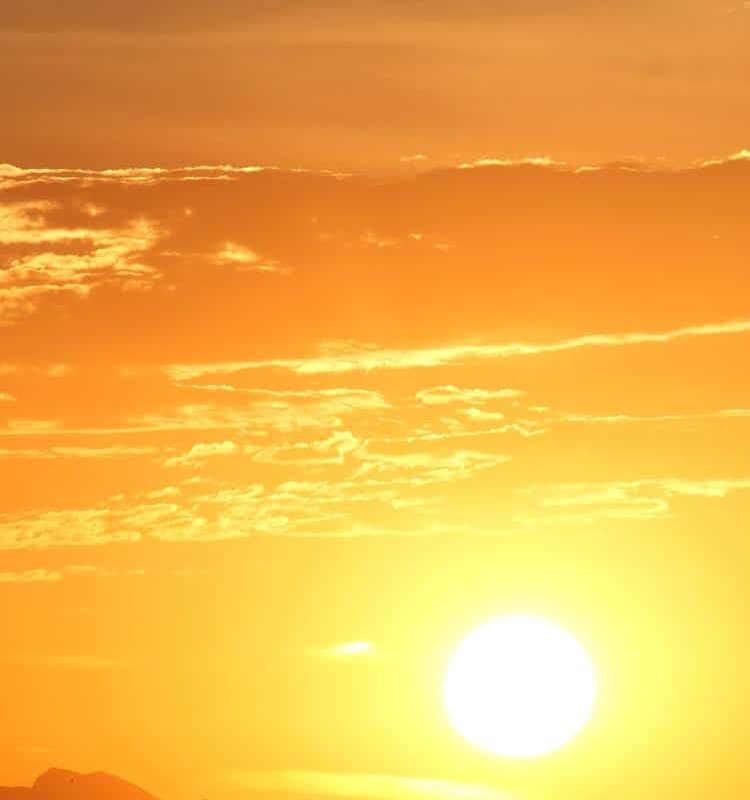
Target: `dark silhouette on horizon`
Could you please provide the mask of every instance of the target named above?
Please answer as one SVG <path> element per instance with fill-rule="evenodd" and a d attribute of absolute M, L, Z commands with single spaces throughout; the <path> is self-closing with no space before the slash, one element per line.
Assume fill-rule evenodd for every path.
<path fill-rule="evenodd" d="M 102 772 L 82 774 L 67 770 L 51 768 L 37 778 L 32 787 L 0 787 L 0 800 L 157 800 L 154 796 L 142 789 L 115 776 Z"/>

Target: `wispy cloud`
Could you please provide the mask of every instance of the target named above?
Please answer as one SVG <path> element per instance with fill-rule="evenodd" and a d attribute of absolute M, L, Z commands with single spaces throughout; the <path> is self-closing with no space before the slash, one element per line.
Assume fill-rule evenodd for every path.
<path fill-rule="evenodd" d="M 187 451 L 177 456 L 171 457 L 164 462 L 164 466 L 168 468 L 175 467 L 193 467 L 204 463 L 206 459 L 222 456 L 232 455 L 238 453 L 240 449 L 236 442 L 228 441 L 208 443 L 198 443 L 194 445 Z"/>
<path fill-rule="evenodd" d="M 485 167 L 495 167 L 528 166 L 549 167 L 565 169 L 570 169 L 570 165 L 565 162 L 556 161 L 547 156 L 531 156 L 518 159 L 507 159 L 486 157 L 470 162 L 465 162 L 459 165 L 459 169 L 473 169 Z"/>
<path fill-rule="evenodd" d="M 182 483 L 180 491 L 172 486 L 130 496 L 116 495 L 91 508 L 42 510 L 0 516 L 0 549 L 14 550 L 60 546 L 102 545 L 117 542 L 137 542 L 145 537 L 168 541 L 216 541 L 261 535 L 357 537 L 379 535 L 434 535 L 445 532 L 446 528 L 421 518 L 431 499 L 412 494 L 429 486 L 452 484 L 506 463 L 509 458 L 503 454 L 470 450 L 394 453 L 381 452 L 345 435 L 311 444 L 314 456 L 345 465 L 346 475 L 318 480 L 287 480 L 270 487 L 258 483 L 234 484 L 223 482 L 209 490 L 201 483 Z M 266 449 L 246 446 L 242 455 L 266 464 L 274 458 L 258 458 Z"/>
<path fill-rule="evenodd" d="M 46 448 L 0 448 L 0 458 L 16 458 L 41 460 L 66 458 L 85 459 L 104 459 L 109 460 L 153 455 L 159 452 L 159 448 L 151 446 L 133 446 L 117 445 L 119 446 L 98 447 L 54 446 Z M 50 433 L 55 429 L 42 429 L 34 428 L 23 434 L 34 433 Z"/>
<path fill-rule="evenodd" d="M 474 405 L 483 404 L 490 400 L 501 399 L 516 399 L 523 396 L 524 392 L 514 389 L 505 389 L 467 388 L 450 385 L 443 385 L 420 390 L 416 396 L 419 401 L 426 405 L 440 405 L 461 404 Z"/>
<path fill-rule="evenodd" d="M 550 421 L 591 425 L 613 425 L 623 423 L 681 422 L 691 421 L 731 419 L 740 419 L 750 417 L 750 409 L 737 408 L 706 412 L 692 413 L 670 413 L 649 415 L 641 414 L 619 413 L 597 414 L 564 413 L 551 416 Z"/>
<path fill-rule="evenodd" d="M 154 224 L 142 219 L 135 220 L 118 229 L 60 226 L 49 221 L 48 214 L 57 209 L 57 204 L 46 200 L 0 205 L 0 246 L 35 246 L 36 252 L 14 255 L 0 272 L 0 325 L 10 325 L 24 315 L 34 312 L 44 299 L 57 296 L 86 297 L 96 288 L 106 285 L 115 285 L 124 290 L 142 290 L 150 288 L 161 278 L 158 270 L 141 262 L 141 256 L 155 244 L 160 235 Z"/>
<path fill-rule="evenodd" d="M 115 435 L 154 432 L 221 431 L 240 431 L 250 435 L 266 436 L 269 432 L 288 433 L 309 429 L 334 429 L 342 427 L 344 418 L 390 410 L 391 404 L 379 392 L 368 390 L 331 389 L 333 390 L 276 392 L 247 390 L 258 399 L 240 406 L 212 403 L 192 403 L 114 421 L 109 425 L 85 427 L 66 427 L 61 420 L 49 419 L 11 418 L 0 430 L 0 437 Z M 119 445 L 103 448 L 56 447 L 49 450 L 26 450 L 27 457 L 53 457 L 77 455 L 81 457 L 111 457 L 149 454 L 157 451 L 153 446 L 136 448 Z M 212 386 L 211 390 L 223 391 L 224 387 Z M 7 450 L 6 455 L 22 452 Z M 243 394 L 245 390 L 236 390 L 237 395 Z M 233 395 L 235 389 L 228 387 Z"/>
<path fill-rule="evenodd" d="M 48 583 L 61 581 L 63 576 L 61 571 L 52 571 L 44 569 L 36 569 L 19 572 L 0 572 L 0 584 L 5 583 L 15 583 L 19 584 L 32 583 Z"/>
<path fill-rule="evenodd" d="M 310 428 L 336 428 L 341 426 L 343 417 L 368 412 L 387 409 L 391 406 L 379 392 L 361 390 L 343 391 L 327 393 L 304 393 L 284 399 L 258 399 L 240 408 L 203 403 L 182 405 L 171 414 L 155 415 L 151 414 L 129 420 L 131 428 L 147 430 L 269 430 L 286 432 Z"/>
<path fill-rule="evenodd" d="M 150 167 L 130 167 L 111 169 L 24 168 L 8 164 L 0 164 L 0 188 L 13 188 L 24 185 L 35 184 L 82 184 L 86 185 L 107 184 L 118 184 L 151 185 L 164 182 L 220 181 L 264 171 L 274 167 L 221 165 L 189 166 L 174 168 Z"/>
<path fill-rule="evenodd" d="M 258 272 L 287 274 L 289 270 L 280 266 L 272 260 L 263 258 L 256 252 L 248 247 L 232 242 L 227 242 L 216 255 L 215 259 L 218 264 L 234 266 L 237 270 L 246 272 L 251 271 Z"/>
<path fill-rule="evenodd" d="M 69 577 L 73 578 L 80 577 L 110 578 L 131 577 L 139 577 L 145 575 L 145 570 L 137 568 L 131 569 L 114 569 L 91 565 L 69 565 L 58 569 L 52 570 L 42 568 L 15 572 L 0 572 L 0 584 L 17 584 L 57 583 Z"/>
<path fill-rule="evenodd" d="M 181 166 L 173 168 L 159 167 L 130 167 L 107 169 L 24 168 L 9 164 L 0 164 L 0 191 L 32 186 L 65 186 L 84 187 L 113 185 L 151 187 L 163 184 L 186 184 L 217 183 L 222 184 L 249 178 L 256 174 L 267 173 L 307 174 L 337 180 L 350 177 L 349 173 L 323 169 L 319 170 L 300 168 L 286 170 L 270 165 L 236 165 L 226 164 Z"/>
<path fill-rule="evenodd" d="M 606 348 L 650 344 L 662 344 L 688 338 L 742 334 L 750 332 L 750 319 L 740 319 L 717 323 L 692 325 L 660 332 L 631 332 L 608 334 L 590 334 L 544 343 L 515 342 L 496 344 L 447 345 L 440 347 L 396 350 L 367 346 L 328 347 L 321 355 L 306 358 L 168 365 L 165 371 L 176 381 L 193 380 L 208 375 L 228 375 L 246 370 L 265 369 L 281 369 L 302 375 L 333 374 L 382 370 L 430 368 L 481 360 L 488 360 L 557 353 L 586 348 Z"/>
<path fill-rule="evenodd" d="M 526 493 L 538 495 L 543 513 L 532 513 L 523 515 L 524 523 L 543 528 L 562 524 L 581 525 L 591 525 L 607 519 L 659 519 L 673 514 L 672 499 L 680 497 L 722 499 L 733 493 L 750 490 L 750 478 L 697 479 L 668 478 L 657 480 L 637 480 L 586 482 L 541 486 L 525 490 Z"/>
<path fill-rule="evenodd" d="M 362 463 L 355 476 L 404 474 L 407 481 L 415 485 L 421 485 L 438 482 L 449 482 L 468 477 L 474 473 L 504 464 L 510 460 L 508 455 L 468 450 L 456 450 L 449 453 L 439 454 L 423 452 L 412 452 L 391 454 L 364 449 L 357 452 L 357 457 Z"/>

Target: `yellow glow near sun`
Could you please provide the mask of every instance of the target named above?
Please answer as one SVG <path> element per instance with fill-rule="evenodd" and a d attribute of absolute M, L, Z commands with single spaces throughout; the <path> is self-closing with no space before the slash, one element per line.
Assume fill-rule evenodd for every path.
<path fill-rule="evenodd" d="M 472 632 L 460 645 L 449 663 L 444 682 L 444 701 L 449 718 L 458 732 L 475 747 L 503 756 L 522 758 L 537 756 L 558 749 L 572 739 L 586 724 L 592 712 L 596 693 L 595 671 L 587 653 L 571 634 L 554 623 L 541 618 L 523 615 L 509 615 L 487 623 Z"/>
<path fill-rule="evenodd" d="M 335 649 L 336 654 L 343 656 L 350 656 L 370 654 L 374 653 L 374 647 L 370 642 L 362 641 L 354 641 L 340 644 Z"/>

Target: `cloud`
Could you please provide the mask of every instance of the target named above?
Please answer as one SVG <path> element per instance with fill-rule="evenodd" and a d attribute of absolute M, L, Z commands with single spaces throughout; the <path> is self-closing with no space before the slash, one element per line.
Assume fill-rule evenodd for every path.
<path fill-rule="evenodd" d="M 35 312 L 43 300 L 64 296 L 79 298 L 87 297 L 95 288 L 113 284 L 123 290 L 148 290 L 162 277 L 157 270 L 140 262 L 141 256 L 156 243 L 159 234 L 154 224 L 142 219 L 136 220 L 119 229 L 101 229 L 60 227 L 48 222 L 47 213 L 58 208 L 57 204 L 46 201 L 30 202 L 0 205 L 0 245 L 43 247 L 38 252 L 26 253 L 11 258 L 0 272 L 0 325 L 12 325 L 23 316 Z"/>
<path fill-rule="evenodd" d="M 355 476 L 383 476 L 403 474 L 406 482 L 417 485 L 439 482 L 450 482 L 468 477 L 474 473 L 507 463 L 510 459 L 506 455 L 467 450 L 458 450 L 445 454 L 437 454 L 422 452 L 414 452 L 390 454 L 363 449 L 357 452 L 357 457 L 363 462 Z"/>
<path fill-rule="evenodd" d="M 35 377 L 58 378 L 66 376 L 69 370 L 67 365 L 63 364 L 52 364 L 45 366 L 11 363 L 0 363 L 0 376 L 7 376 L 30 375 Z"/>
<path fill-rule="evenodd" d="M 200 465 L 204 463 L 206 459 L 216 457 L 236 454 L 240 448 L 235 442 L 228 441 L 209 443 L 198 443 L 182 454 L 178 456 L 171 457 L 164 462 L 164 466 L 168 468 L 175 467 L 192 467 Z"/>
<path fill-rule="evenodd" d="M 541 507 L 557 509 L 585 508 L 585 515 L 591 523 L 603 518 L 645 518 L 660 517 L 670 512 L 670 506 L 666 498 L 655 496 L 641 496 L 625 487 L 617 485 L 611 485 L 545 498 Z"/>
<path fill-rule="evenodd" d="M 117 542 L 134 542 L 140 539 L 140 534 L 134 530 L 127 531 L 111 525 L 112 512 L 102 508 L 44 511 L 22 515 L 14 515 L 0 514 L 0 550 L 67 545 L 72 546 L 107 544 Z"/>
<path fill-rule="evenodd" d="M 1 389 L 18 400 L 0 402 L 0 468 L 29 488 L 28 497 L 7 503 L 0 519 L 0 547 L 21 549 L 145 540 L 207 541 L 258 536 L 438 536 L 461 529 L 507 532 L 527 514 L 661 519 L 739 488 L 715 483 L 653 487 L 595 486 L 517 496 L 515 490 L 533 480 L 569 478 L 632 478 L 653 473 L 644 448 L 624 454 L 626 434 L 656 433 L 650 429 L 597 431 L 589 426 L 671 421 L 658 430 L 666 464 L 683 464 L 688 478 L 725 446 L 735 464 L 736 430 L 750 413 L 742 405 L 741 366 L 712 362 L 705 382 L 692 379 L 715 347 L 739 353 L 750 330 L 738 297 L 725 289 L 736 284 L 735 262 L 716 280 L 709 311 L 696 311 L 697 283 L 690 283 L 666 312 L 657 302 L 637 313 L 637 288 L 664 292 L 679 268 L 686 283 L 700 276 L 699 264 L 686 258 L 684 231 L 706 243 L 696 257 L 723 267 L 746 235 L 723 205 L 703 225 L 693 225 L 695 198 L 673 210 L 659 194 L 649 208 L 664 225 L 642 226 L 641 185 L 624 173 L 613 196 L 633 217 L 603 207 L 585 256 L 575 223 L 590 219 L 589 199 L 612 189 L 606 176 L 575 177 L 554 167 L 441 171 L 418 177 L 331 181 L 268 170 L 258 173 L 210 167 L 183 170 L 45 171 L 5 170 L 27 184 L 0 194 L 8 203 L 0 287 L 28 294 L 39 312 L 6 335 Z M 612 245 L 624 228 L 642 233 L 644 248 L 662 228 L 677 234 L 664 242 L 665 272 L 634 273 Z M 236 267 L 262 264 L 267 253 L 295 267 L 296 281 L 243 279 Z M 521 185 L 531 175 L 530 195 L 587 186 L 579 202 L 555 202 L 527 215 Z M 602 310 L 598 298 L 612 277 L 593 251 L 610 254 L 619 279 L 634 279 L 615 308 Z M 120 297 L 142 262 L 154 270 L 143 277 L 165 292 Z M 81 298 L 101 286 L 86 308 L 41 301 L 80 283 Z M 657 354 L 665 368 L 650 393 L 625 404 L 630 389 L 654 369 Z M 98 248 L 120 233 L 126 239 L 111 268 L 96 263 Z M 504 313 L 532 296 L 539 313 L 533 320 Z M 83 501 L 64 488 L 97 477 Z M 438 256 L 427 244 L 451 240 L 460 252 Z M 374 231 L 371 241 L 394 240 L 389 247 L 361 247 L 362 231 Z M 729 241 L 712 262 L 715 229 Z M 666 170 L 648 192 L 675 185 Z M 130 250 L 131 240 L 152 240 L 148 251 Z M 678 444 L 690 448 L 689 461 L 676 461 Z M 150 221 L 142 234 L 131 227 L 146 213 Z M 714 180 L 694 170 L 690 181 Z M 537 221 L 552 233 L 537 238 Z M 512 179 L 519 193 L 501 192 Z M 442 338 L 414 339 L 431 330 Z M 498 246 L 509 259 L 500 267 Z"/>
<path fill-rule="evenodd" d="M 115 569 L 92 565 L 82 565 L 71 565 L 64 567 L 64 574 L 76 577 L 91 577 L 103 579 L 116 578 L 126 578 L 143 577 L 147 572 L 141 568 Z"/>
<path fill-rule="evenodd" d="M 559 168 L 565 169 L 570 167 L 567 163 L 556 161 L 547 156 L 534 156 L 518 159 L 510 159 L 484 158 L 473 161 L 460 164 L 458 169 L 473 169 L 487 167 L 497 167 L 528 166 Z"/>
<path fill-rule="evenodd" d="M 138 577 L 145 575 L 145 569 L 112 569 L 89 565 L 70 565 L 59 569 L 51 570 L 41 568 L 17 572 L 0 572 L 0 584 L 20 584 L 57 583 L 68 577 L 87 577 L 105 578 Z"/>
<path fill-rule="evenodd" d="M 113 185 L 151 187 L 160 185 L 230 183 L 264 173 L 285 173 L 274 166 L 221 164 L 184 166 L 172 168 L 158 167 L 130 167 L 111 169 L 22 168 L 11 164 L 0 164 L 0 190 L 10 190 L 34 186 L 40 187 L 59 186 L 89 188 L 93 186 L 109 186 Z M 347 176 L 343 173 L 326 170 L 308 170 L 300 168 L 288 171 L 288 174 L 309 174 L 325 178 L 340 179 Z M 24 206 L 30 211 L 47 211 L 56 208 L 56 204 L 45 200 L 15 204 L 17 210 L 23 211 Z M 81 208 L 89 218 L 97 216 L 90 214 L 90 206 Z M 0 227 L 4 214 L 0 210 Z"/>
<path fill-rule="evenodd" d="M 722 159 L 707 160 L 702 162 L 698 165 L 702 168 L 725 165 L 734 162 L 750 161 L 750 150 L 746 149 L 742 149 Z"/>
<path fill-rule="evenodd" d="M 16 583 L 20 584 L 33 583 L 43 583 L 58 582 L 62 580 L 62 573 L 59 571 L 52 571 L 44 569 L 37 569 L 21 572 L 0 572 L 0 584 L 7 583 Z"/>
<path fill-rule="evenodd" d="M 8 419 L 6 430 L 1 432 L 7 435 L 33 435 L 37 434 L 46 435 L 56 431 L 60 428 L 61 424 L 59 420 L 47 419 Z"/>
<path fill-rule="evenodd" d="M 503 535 L 577 525 L 591 526 L 603 520 L 660 519 L 673 515 L 673 498 L 723 499 L 736 492 L 750 491 L 750 478 L 632 480 L 537 485 L 516 490 L 516 497 L 534 497 L 537 509 L 514 505 L 514 511 L 492 522 L 458 524 L 447 518 L 439 493 L 420 493 L 425 486 L 449 486 L 507 462 L 507 457 L 496 454 L 461 451 L 438 454 L 415 453 L 383 454 L 360 446 L 349 452 L 352 460 L 350 476 L 336 480 L 287 480 L 272 487 L 259 484 L 223 485 L 209 492 L 202 482 L 183 483 L 179 492 L 155 490 L 141 495 L 112 497 L 100 507 L 0 517 L 0 550 L 107 544 L 120 541 L 136 542 L 146 537 L 166 541 L 217 541 L 262 535 L 318 537 L 413 536 L 439 536 L 472 531 L 478 535 Z M 92 568 L 69 567 L 62 574 L 92 574 Z"/>
<path fill-rule="evenodd" d="M 180 496 L 182 492 L 180 488 L 175 486 L 168 486 L 148 492 L 147 495 L 148 499 L 153 500 L 157 500 L 167 498 L 174 498 Z"/>
<path fill-rule="evenodd" d="M 0 428 L 0 437 L 30 436 L 81 436 L 110 434 L 115 435 L 153 432 L 224 431 L 237 430 L 248 436 L 267 436 L 270 432 L 291 433 L 311 428 L 330 429 L 341 428 L 345 418 L 390 409 L 391 405 L 378 391 L 345 389 L 302 392 L 252 392 L 258 399 L 240 406 L 209 403 L 196 403 L 184 404 L 159 413 L 149 413 L 131 417 L 98 427 L 65 427 L 61 420 L 30 419 L 16 418 L 8 420 L 5 428 Z M 159 451 L 146 448 L 126 448 L 122 446 L 111 448 L 90 448 L 56 447 L 47 450 L 5 451 L 5 455 L 24 454 L 29 457 L 53 457 L 65 455 L 78 455 L 82 457 L 138 455 Z M 237 395 L 244 390 L 236 390 Z"/>
<path fill-rule="evenodd" d="M 731 418 L 741 418 L 750 417 L 750 408 L 733 408 L 723 410 L 719 413 L 722 417 Z"/>
<path fill-rule="evenodd" d="M 528 489 L 528 493 L 542 495 L 540 506 L 545 510 L 544 515 L 523 515 L 523 520 L 528 524 L 540 527 L 548 527 L 562 524 L 575 525 L 592 525 L 603 519 L 657 519 L 672 515 L 671 499 L 677 497 L 701 497 L 709 499 L 722 499 L 733 493 L 750 490 L 750 478 L 693 480 L 676 478 L 668 478 L 657 480 L 638 480 L 570 483 Z"/>
<path fill-rule="evenodd" d="M 360 238 L 360 242 L 365 245 L 380 248 L 388 248 L 397 246 L 399 242 L 397 239 L 381 236 L 370 230 L 366 230 Z"/>
<path fill-rule="evenodd" d="M 252 456 L 254 462 L 303 466 L 343 464 L 347 456 L 363 445 L 362 441 L 349 431 L 334 431 L 329 437 L 310 442 L 306 441 L 270 445 L 262 447 L 258 446 L 248 446 L 245 451 Z"/>
<path fill-rule="evenodd" d="M 427 405 L 434 405 L 465 404 L 469 405 L 482 404 L 493 399 L 516 399 L 524 395 L 523 391 L 512 389 L 460 388 L 453 385 L 444 385 L 421 390 L 415 395 L 420 403 Z"/>
<path fill-rule="evenodd" d="M 293 795 L 316 795 L 329 797 L 362 798 L 369 800 L 510 800 L 508 793 L 484 785 L 459 783 L 437 779 L 360 773 L 335 773 L 291 770 L 287 771 L 263 771 L 235 772 L 228 776 L 228 781 L 233 785 L 260 792 L 279 793 Z"/>
<path fill-rule="evenodd" d="M 470 407 L 468 408 L 459 410 L 457 413 L 461 414 L 476 422 L 485 421 L 499 421 L 505 419 L 505 414 L 501 412 L 492 412 L 481 409 L 481 408 Z"/>
<path fill-rule="evenodd" d="M 115 459 L 153 455 L 159 452 L 159 448 L 146 446 L 142 447 L 119 445 L 121 446 L 96 447 L 55 446 L 47 448 L 19 448 L 15 449 L 7 448 L 0 448 L 0 458 L 14 458 L 37 459 L 41 460 L 66 458 L 89 459 Z M 50 429 L 43 429 L 42 432 L 49 433 Z M 38 429 L 33 429 L 38 433 Z"/>
<path fill-rule="evenodd" d="M 47 225 L 45 213 L 60 208 L 57 203 L 46 200 L 29 201 L 5 204 L 0 204 L 0 245 L 29 244 L 49 244 L 82 240 L 95 240 L 100 233 L 95 229 L 83 228 L 60 228 Z"/>
<path fill-rule="evenodd" d="M 552 417 L 552 421 L 590 425 L 612 425 L 624 423 L 676 422 L 730 419 L 738 419 L 750 417 L 750 409 L 737 408 L 714 411 L 693 413 L 672 413 L 649 415 L 639 415 L 623 413 L 591 414 L 563 413 Z"/>
<path fill-rule="evenodd" d="M 650 485 L 660 485 L 667 495 L 675 495 L 698 496 L 713 498 L 723 498 L 734 492 L 750 490 L 750 478 L 726 479 L 690 480 L 674 478 L 651 483 Z M 650 482 L 643 481 L 638 483 L 642 486 L 647 486 Z"/>
<path fill-rule="evenodd" d="M 240 271 L 250 271 L 270 273 L 281 273 L 289 271 L 279 267 L 275 262 L 265 259 L 249 248 L 228 241 L 216 255 L 215 259 L 218 264 L 235 266 Z"/>
<path fill-rule="evenodd" d="M 60 420 L 39 420 L 11 419 L 0 431 L 1 437 L 32 436 L 82 436 L 112 434 L 116 435 L 156 432 L 219 431 L 239 430 L 243 435 L 266 437 L 270 432 L 287 433 L 313 428 L 332 429 L 341 427 L 345 417 L 391 407 L 379 393 L 363 391 L 316 402 L 256 402 L 242 408 L 209 404 L 188 404 L 179 406 L 170 412 L 132 417 L 107 427 L 64 427 Z M 6 456 L 15 453 L 46 458 L 66 454 L 61 451 L 88 450 L 93 457 L 97 448 L 57 448 L 47 451 L 5 451 Z"/>
<path fill-rule="evenodd" d="M 342 426 L 342 418 L 359 413 L 388 409 L 390 405 L 379 392 L 368 390 L 332 390 L 317 392 L 288 393 L 285 398 L 269 396 L 265 399 L 258 399 L 240 408 L 210 404 L 189 404 L 181 406 L 171 415 L 147 415 L 129 420 L 132 428 L 145 430 L 230 430 L 290 432 L 307 428 L 336 428 Z"/>
<path fill-rule="evenodd" d="M 322 462 L 340 464 L 345 474 L 315 481 L 286 479 L 276 485 L 223 483 L 208 491 L 204 482 L 183 482 L 177 492 L 173 485 L 131 495 L 114 495 L 95 507 L 58 510 L 30 510 L 16 515 L 0 515 L 0 549 L 11 550 L 65 546 L 103 545 L 119 542 L 137 542 L 145 538 L 168 541 L 217 541 L 263 535 L 292 536 L 326 536 L 405 535 L 436 535 L 445 531 L 447 527 L 425 522 L 425 513 L 433 514 L 436 498 L 414 495 L 420 488 L 439 484 L 450 485 L 508 462 L 507 455 L 472 451 L 386 453 L 378 451 L 346 432 L 308 443 L 306 448 L 287 447 L 295 452 L 287 462 L 283 448 L 277 452 L 253 446 L 245 448 L 244 453 L 259 463 L 308 466 L 307 451 Z M 212 457 L 225 448 L 222 442 L 218 448 L 199 448 L 189 459 Z M 294 457 L 299 449 L 303 457 Z"/>
<path fill-rule="evenodd" d="M 690 338 L 743 334 L 750 332 L 750 319 L 738 319 L 724 322 L 688 326 L 660 332 L 630 332 L 610 334 L 587 334 L 576 337 L 538 344 L 517 342 L 495 344 L 449 345 L 438 347 L 400 350 L 350 346 L 307 358 L 169 365 L 166 369 L 168 375 L 178 381 L 193 380 L 208 375 L 227 375 L 247 370 L 266 369 L 286 370 L 301 375 L 336 374 L 352 372 L 430 368 L 483 360 L 498 360 L 507 358 L 558 353 L 580 349 L 621 347 L 645 344 L 662 344 Z"/>
<path fill-rule="evenodd" d="M 257 265 L 261 260 L 260 256 L 256 253 L 248 248 L 228 241 L 217 254 L 216 258 L 219 263 L 228 264 Z"/>
<path fill-rule="evenodd" d="M 128 167 L 104 169 L 39 167 L 29 168 L 0 163 L 0 190 L 10 191 L 24 187 L 39 187 L 62 186 L 74 189 L 119 185 L 143 187 L 166 186 L 182 184 L 227 184 L 266 174 L 291 175 L 329 178 L 338 181 L 352 177 L 351 173 L 333 170 L 296 168 L 285 169 L 270 165 L 236 165 L 224 163 L 186 165 L 175 167 Z M 539 170 L 558 175 L 563 173 L 572 180 L 591 173 L 604 175 L 616 170 L 623 173 L 663 172 L 668 175 L 696 175 L 707 170 L 745 164 L 750 158 L 746 149 L 742 149 L 726 157 L 701 161 L 688 168 L 667 170 L 662 163 L 650 164 L 642 159 L 634 158 L 601 164 L 574 164 L 556 160 L 546 156 L 530 156 L 514 158 L 494 158 L 486 157 L 464 162 L 441 172 L 468 172 L 496 167 L 535 167 Z M 7 205 L 0 208 L 0 229 L 5 215 L 28 212 L 32 215 L 58 208 L 57 202 L 43 199 L 36 199 Z M 91 201 L 86 201 L 78 205 L 83 214 L 91 220 L 104 215 L 109 209 Z M 73 229 L 65 233 L 44 234 L 41 226 L 36 225 L 42 237 L 49 236 L 48 241 L 88 236 L 84 226 L 77 235 Z M 402 164 L 424 163 L 429 158 L 424 153 L 399 157 Z M 243 248 L 229 239 L 228 244 Z"/>

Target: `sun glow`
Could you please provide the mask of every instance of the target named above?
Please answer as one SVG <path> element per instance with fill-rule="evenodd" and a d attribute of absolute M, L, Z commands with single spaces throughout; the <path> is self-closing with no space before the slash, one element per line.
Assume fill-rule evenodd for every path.
<path fill-rule="evenodd" d="M 592 713 L 596 692 L 595 672 L 588 654 L 567 630 L 544 619 L 525 615 L 510 615 L 487 623 L 475 630 L 462 642 L 449 663 L 444 684 L 445 707 L 452 724 L 463 737 L 478 748 L 500 755 L 521 758 L 538 756 L 562 747 L 584 727 Z"/>

